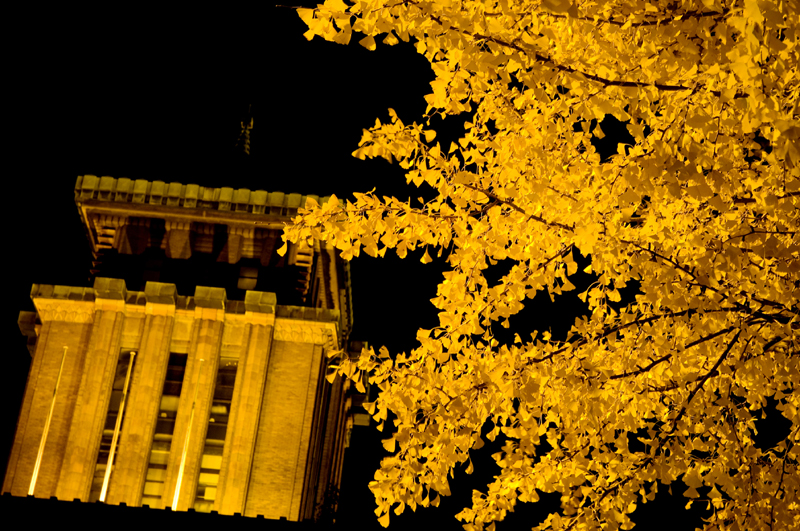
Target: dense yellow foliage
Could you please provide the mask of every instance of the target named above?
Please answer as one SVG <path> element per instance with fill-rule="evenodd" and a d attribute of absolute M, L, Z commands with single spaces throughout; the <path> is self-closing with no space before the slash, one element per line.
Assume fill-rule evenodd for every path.
<path fill-rule="evenodd" d="M 459 516 L 468 530 L 491 527 L 519 502 L 536 502 L 538 491 L 563 493 L 561 514 L 551 514 L 538 529 L 631 529 L 630 513 L 655 496 L 655 483 L 683 478 L 687 497 L 709 499 L 715 511 L 706 529 L 787 529 L 800 527 L 798 454 L 800 363 L 798 344 L 800 153 L 798 52 L 800 19 L 796 0 L 660 0 L 642 1 L 498 0 L 359 0 L 354 4 L 328 0 L 317 8 L 298 10 L 309 29 L 307 34 L 346 44 L 354 31 L 368 50 L 406 40 L 430 61 L 435 74 L 426 117 L 474 111 L 461 140 L 445 147 L 434 143 L 435 132 L 396 117 L 366 131 L 354 156 L 396 159 L 413 185 L 433 187 L 437 197 L 418 208 L 397 199 L 357 193 L 354 202 L 334 199 L 305 211 L 285 233 L 286 240 L 326 239 L 346 257 L 425 248 L 424 262 L 443 253 L 450 266 L 432 301 L 440 311 L 440 326 L 418 332 L 419 347 L 407 354 L 364 352 L 358 361 L 342 360 L 337 372 L 357 379 L 365 372 L 381 392 L 369 410 L 380 423 L 393 411 L 396 431 L 384 444 L 390 451 L 371 485 L 381 523 L 388 524 L 389 512 L 433 504 L 449 492 L 448 474 L 482 444 L 479 431 L 487 420 L 509 440 L 496 458 L 502 472 Z M 587 303 L 587 316 L 576 320 L 568 338 L 541 337 L 506 345 L 492 337 L 490 322 L 505 322 L 541 289 L 555 297 L 572 288 L 576 252 L 589 257 L 598 280 L 579 297 Z M 792 425 L 788 436 L 772 449 L 754 445 L 755 417 L 771 396 Z M 624 122 L 636 142 L 603 163 L 589 140 L 604 133 L 590 125 L 610 114 Z M 498 259 L 514 261 L 509 273 L 492 286 L 482 272 Z M 621 288 L 636 280 L 640 285 L 635 301 L 613 310 Z M 627 434 L 635 433 L 647 450 L 630 452 Z"/>

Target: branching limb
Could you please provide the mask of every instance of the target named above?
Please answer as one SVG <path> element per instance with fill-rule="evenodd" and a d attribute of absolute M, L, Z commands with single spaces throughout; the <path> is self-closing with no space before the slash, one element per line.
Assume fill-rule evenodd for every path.
<path fill-rule="evenodd" d="M 669 353 L 655 360 L 643 367 L 638 368 L 635 370 L 610 376 L 609 379 L 612 380 L 619 379 L 631 376 L 635 376 L 647 372 L 657 365 L 670 359 L 673 355 L 673 353 Z M 685 345 L 683 350 L 686 350 L 705 342 L 725 334 L 737 327 L 732 326 L 706 336 L 705 336 Z"/>
<path fill-rule="evenodd" d="M 532 219 L 541 223 L 551 226 L 561 228 L 570 232 L 574 232 L 574 228 L 557 222 L 548 221 L 541 217 L 533 214 L 529 214 L 512 202 L 501 198 L 490 192 L 466 183 L 458 183 L 464 186 L 475 191 L 485 194 L 489 198 L 498 203 L 507 205 L 516 211 L 526 215 L 528 219 Z"/>
<path fill-rule="evenodd" d="M 673 421 L 672 426 L 668 433 L 674 432 L 679 421 L 685 413 L 688 406 L 694 397 L 699 391 L 708 379 L 712 377 L 712 375 L 717 373 L 717 370 L 721 364 L 725 359 L 738 341 L 742 331 L 743 330 L 739 329 L 733 339 L 728 344 L 725 350 L 717 360 L 712 368 L 698 381 L 696 386 L 691 392 L 686 402 L 682 407 L 678 414 Z"/>

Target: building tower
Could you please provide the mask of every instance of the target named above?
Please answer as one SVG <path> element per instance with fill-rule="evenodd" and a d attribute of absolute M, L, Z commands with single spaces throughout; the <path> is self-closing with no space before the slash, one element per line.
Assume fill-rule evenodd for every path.
<path fill-rule="evenodd" d="M 340 485 L 343 457 L 354 418 L 349 409 L 364 399 L 339 378 L 332 383 L 325 378 L 329 352 L 361 348 L 349 342 L 352 314 L 349 266 L 327 245 L 290 245 L 285 256 L 278 255 L 281 228 L 310 197 L 323 204 L 327 198 L 281 193 L 85 175 L 77 178 L 74 197 L 93 253 L 93 288 L 34 284 L 31 293 L 36 312 L 22 312 L 19 325 L 28 338 L 32 361 L 2 493 L 68 500 L 201 511 L 299 521 L 316 519 Z"/>

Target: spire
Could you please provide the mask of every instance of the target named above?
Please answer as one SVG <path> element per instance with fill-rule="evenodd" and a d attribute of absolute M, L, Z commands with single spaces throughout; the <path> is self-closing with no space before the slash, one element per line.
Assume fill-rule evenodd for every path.
<path fill-rule="evenodd" d="M 250 155 L 250 133 L 253 127 L 253 121 L 252 104 L 249 104 L 246 116 L 244 118 L 240 123 L 240 132 L 235 147 L 237 152 L 241 152 L 246 155 Z"/>

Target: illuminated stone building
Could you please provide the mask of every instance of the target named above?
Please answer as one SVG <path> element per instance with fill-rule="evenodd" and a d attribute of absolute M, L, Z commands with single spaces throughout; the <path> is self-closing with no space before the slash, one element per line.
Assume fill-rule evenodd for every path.
<path fill-rule="evenodd" d="M 33 359 L 2 491 L 14 495 L 87 501 L 235 514 L 287 520 L 314 520 L 340 485 L 343 457 L 353 419 L 351 404 L 363 400 L 338 379 L 332 384 L 325 379 L 328 351 L 348 348 L 352 317 L 349 267 L 330 247 L 289 245 L 286 256 L 279 256 L 281 226 L 306 202 L 306 196 L 85 175 L 77 179 L 74 197 L 94 255 L 91 288 L 34 284 L 31 294 L 37 312 L 22 312 L 20 320 Z"/>

